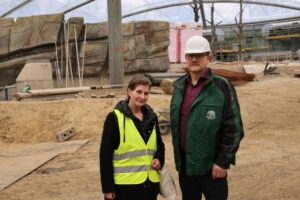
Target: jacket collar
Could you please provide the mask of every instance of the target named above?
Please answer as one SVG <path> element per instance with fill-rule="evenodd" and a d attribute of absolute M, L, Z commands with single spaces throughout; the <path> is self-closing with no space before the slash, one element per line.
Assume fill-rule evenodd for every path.
<path fill-rule="evenodd" d="M 134 119 L 136 118 L 132 113 L 128 105 L 129 101 L 128 99 L 124 99 L 126 100 L 119 101 L 115 107 L 115 109 L 119 110 L 122 113 L 127 117 Z M 156 116 L 156 115 L 152 109 L 148 104 L 146 104 L 141 108 L 142 110 L 144 119 L 143 122 L 146 118 L 147 122 L 149 119 L 150 121 L 154 119 Z"/>
<path fill-rule="evenodd" d="M 189 73 L 185 74 L 177 79 L 178 80 L 174 81 L 172 85 L 176 88 L 183 91 L 186 85 L 186 78 L 190 75 L 188 74 Z M 213 79 L 213 73 L 211 69 L 209 67 L 208 70 L 208 75 L 205 85 L 206 85 L 212 81 Z"/>

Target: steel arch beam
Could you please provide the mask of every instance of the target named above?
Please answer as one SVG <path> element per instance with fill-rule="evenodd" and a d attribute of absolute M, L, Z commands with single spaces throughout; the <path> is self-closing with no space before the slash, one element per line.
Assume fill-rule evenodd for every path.
<path fill-rule="evenodd" d="M 4 17 L 18 9 L 24 6 L 32 1 L 33 0 L 26 0 L 22 2 L 13 8 L 1 15 L 0 18 Z"/>
<path fill-rule="evenodd" d="M 145 9 L 127 14 L 122 16 L 122 18 L 125 18 L 139 14 L 143 14 L 142 13 L 151 11 L 165 8 L 174 7 L 178 6 L 189 5 L 193 3 L 193 1 L 188 1 L 190 2 L 185 2 L 179 3 L 169 4 L 161 6 Z M 300 12 L 300 7 L 295 6 L 291 6 L 283 4 L 274 3 L 260 2 L 256 2 L 248 0 L 243 1 L 244 4 L 252 4 L 268 6 L 277 7 L 295 10 L 299 10 Z M 240 3 L 240 1 L 238 0 L 204 0 L 201 2 L 206 3 Z"/>
<path fill-rule="evenodd" d="M 248 25 L 262 24 L 261 25 L 268 23 L 274 23 L 289 22 L 294 21 L 292 22 L 300 21 L 300 16 L 298 17 L 294 17 L 286 18 L 265 20 L 261 21 L 247 22 L 243 23 L 245 26 Z M 236 26 L 236 24 L 220 24 L 219 23 L 218 28 L 229 27 Z M 208 28 L 210 28 L 210 26 L 205 27 Z"/>
<path fill-rule="evenodd" d="M 68 13 L 78 8 L 90 3 L 96 0 L 88 0 L 84 2 L 83 2 L 68 9 L 62 12 L 64 14 Z"/>

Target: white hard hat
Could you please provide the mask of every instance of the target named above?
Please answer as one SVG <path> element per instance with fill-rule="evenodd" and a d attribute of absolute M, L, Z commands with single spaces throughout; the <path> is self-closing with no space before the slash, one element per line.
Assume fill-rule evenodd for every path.
<path fill-rule="evenodd" d="M 201 53 L 210 52 L 211 52 L 210 44 L 209 43 L 207 39 L 201 36 L 191 36 L 187 41 L 185 45 L 185 54 Z"/>

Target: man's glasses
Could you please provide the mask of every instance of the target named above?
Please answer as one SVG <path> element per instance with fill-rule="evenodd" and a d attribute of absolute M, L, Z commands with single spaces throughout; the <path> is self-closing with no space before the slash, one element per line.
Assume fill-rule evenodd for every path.
<path fill-rule="evenodd" d="M 194 58 L 198 60 L 202 59 L 210 54 L 208 53 L 202 53 L 200 54 L 186 54 L 185 56 L 187 60 L 193 60 Z"/>

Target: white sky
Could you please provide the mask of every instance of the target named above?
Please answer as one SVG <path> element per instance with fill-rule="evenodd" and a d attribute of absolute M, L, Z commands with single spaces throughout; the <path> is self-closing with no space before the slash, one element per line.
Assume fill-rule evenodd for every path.
<path fill-rule="evenodd" d="M 28 16 L 33 15 L 56 13 L 63 11 L 73 6 L 85 1 L 86 0 L 33 0 L 30 3 L 7 16 L 8 17 Z M 174 22 L 192 22 L 194 19 L 194 15 L 190 6 L 178 6 L 174 7 L 153 11 L 123 19 L 124 22 L 134 20 L 160 20 Z M 268 19 L 273 19 L 300 16 L 300 11 L 267 6 L 248 4 L 244 4 L 244 21 L 256 21 Z M 107 0 L 96 0 L 96 1 L 88 4 L 67 14 L 67 18 L 73 16 L 85 17 L 85 22 L 91 23 L 105 21 L 107 20 Z M 188 0 L 122 0 L 122 15 L 143 9 L 173 3 L 188 2 Z M 215 5 L 215 24 L 222 20 L 222 24 L 227 23 L 234 23 L 235 19 L 239 14 L 239 4 L 217 3 Z M 25 0 L 1 0 L 0 15 L 24 1 Z M 300 7 L 300 0 L 263 0 L 264 2 L 284 4 Z M 210 20 L 210 4 L 204 4 L 206 19 Z"/>

